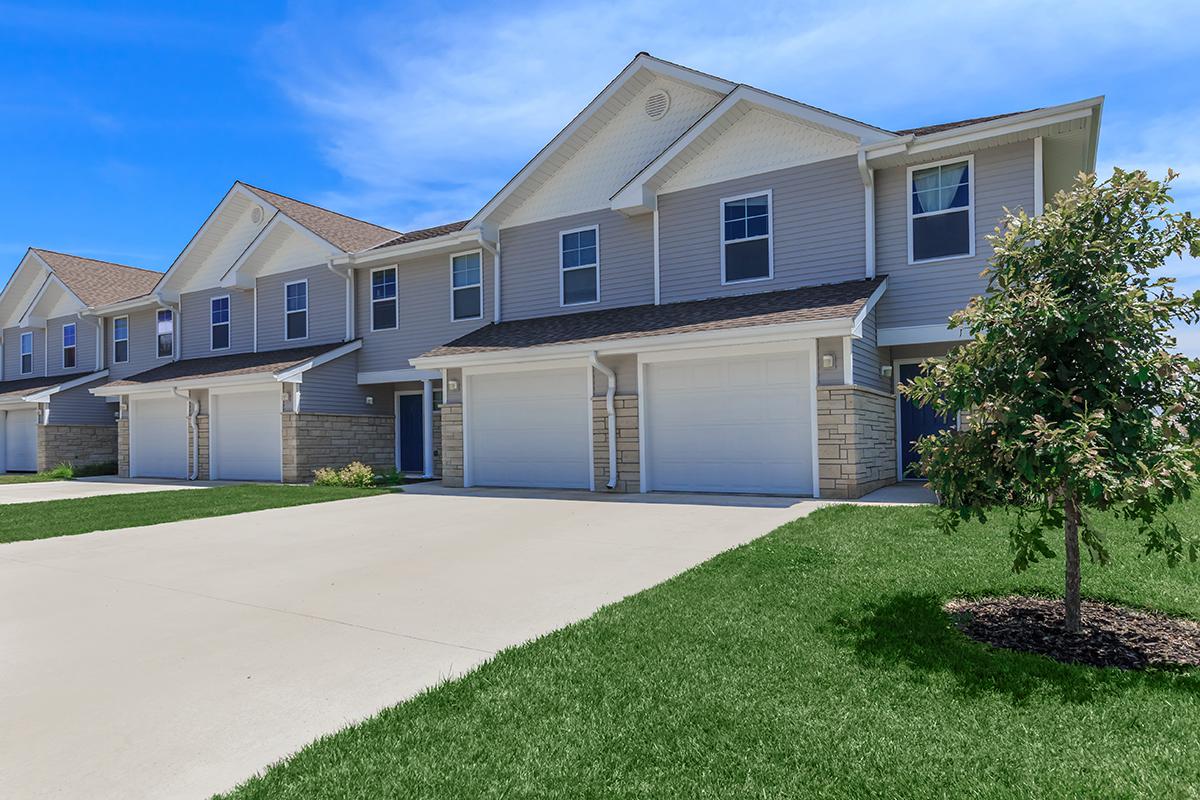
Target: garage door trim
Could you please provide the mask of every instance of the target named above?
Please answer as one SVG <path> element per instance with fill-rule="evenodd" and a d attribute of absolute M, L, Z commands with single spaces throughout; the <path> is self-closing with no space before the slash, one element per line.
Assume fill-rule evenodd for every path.
<path fill-rule="evenodd" d="M 809 411 L 811 435 L 812 497 L 820 498 L 819 437 L 817 423 L 817 390 L 818 386 L 817 343 L 815 339 L 798 340 L 742 345 L 734 345 L 638 352 L 637 357 L 638 433 L 640 476 L 640 492 L 648 493 L 650 481 L 647 457 L 646 367 L 650 364 L 685 360 L 704 360 L 743 356 L 767 355 L 777 353 L 807 354 L 809 371 Z"/>
<path fill-rule="evenodd" d="M 279 450 L 278 455 L 279 477 L 271 479 L 282 481 L 283 469 L 283 404 L 282 384 L 276 382 L 269 384 L 240 385 L 210 388 L 208 416 L 209 425 L 208 438 L 209 469 L 210 479 L 215 480 L 222 479 L 217 445 L 220 422 L 219 406 L 221 397 L 237 394 L 262 393 L 274 389 L 278 395 L 278 408 L 280 409 L 277 436 Z"/>

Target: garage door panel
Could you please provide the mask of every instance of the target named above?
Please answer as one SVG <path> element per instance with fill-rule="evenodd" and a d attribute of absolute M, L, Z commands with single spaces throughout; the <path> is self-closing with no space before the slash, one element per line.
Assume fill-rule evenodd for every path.
<path fill-rule="evenodd" d="M 5 468 L 9 471 L 37 471 L 37 425 L 38 413 L 36 409 L 9 410 L 5 415 Z"/>
<path fill-rule="evenodd" d="M 131 474 L 135 477 L 153 477 L 182 479 L 187 477 L 188 448 L 188 404 L 186 400 L 174 396 L 165 398 L 149 398 L 132 400 L 130 407 Z"/>
<path fill-rule="evenodd" d="M 259 391 L 214 393 L 211 404 L 210 429 L 212 433 L 211 454 L 213 478 L 226 480 L 249 480 L 280 481 L 282 476 L 281 431 L 281 394 L 278 387 Z"/>

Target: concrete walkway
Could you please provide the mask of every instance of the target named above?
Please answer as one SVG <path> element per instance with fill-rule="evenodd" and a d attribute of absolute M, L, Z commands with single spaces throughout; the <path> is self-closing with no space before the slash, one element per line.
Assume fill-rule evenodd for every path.
<path fill-rule="evenodd" d="M 8 504 L 79 498 L 106 495 L 203 488 L 221 484 L 215 482 L 144 479 L 124 479 L 113 477 L 97 477 L 63 481 L 48 481 L 24 483 L 0 484 L 0 505 Z"/>
<path fill-rule="evenodd" d="M 659 496 L 638 500 L 516 492 L 466 493 L 426 486 L 401 494 L 45 540 L 0 545 L 0 798 L 198 798 L 224 790 L 312 740 L 478 665 L 500 649 L 545 634 L 819 507 L 818 503 L 784 499 Z"/>

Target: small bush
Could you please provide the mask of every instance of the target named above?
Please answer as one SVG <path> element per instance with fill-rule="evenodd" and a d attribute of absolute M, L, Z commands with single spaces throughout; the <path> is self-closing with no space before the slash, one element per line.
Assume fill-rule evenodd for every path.
<path fill-rule="evenodd" d="M 77 473 L 71 464 L 67 463 L 62 463 L 49 470 L 44 471 L 39 474 L 43 476 L 48 480 L 70 480 L 77 476 Z"/>
<path fill-rule="evenodd" d="M 328 467 L 319 469 L 314 472 L 314 484 L 324 486 L 337 486 L 351 488 L 373 488 L 376 484 L 376 477 L 371 467 L 356 461 L 338 470 Z"/>
<path fill-rule="evenodd" d="M 387 486 L 400 486 L 404 483 L 403 475 L 394 468 L 386 473 L 375 476 L 376 485 Z"/>

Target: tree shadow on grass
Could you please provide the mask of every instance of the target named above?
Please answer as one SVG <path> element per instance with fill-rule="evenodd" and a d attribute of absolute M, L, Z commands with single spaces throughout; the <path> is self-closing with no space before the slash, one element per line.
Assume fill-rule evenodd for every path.
<path fill-rule="evenodd" d="M 944 600 L 932 594 L 898 593 L 863 607 L 858 617 L 834 621 L 835 635 L 851 648 L 862 666 L 899 673 L 897 666 L 907 667 L 907 674 L 896 678 L 928 683 L 951 679 L 955 693 L 971 697 L 1005 695 L 1015 704 L 1024 703 L 1031 695 L 1053 692 L 1065 702 L 1085 704 L 1101 700 L 1113 694 L 1147 687 L 1164 691 L 1200 693 L 1200 679 L 1179 673 L 1156 671 L 1134 672 L 1059 663 L 1046 657 L 996 649 L 971 640 L 955 628 L 942 607 Z"/>

